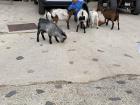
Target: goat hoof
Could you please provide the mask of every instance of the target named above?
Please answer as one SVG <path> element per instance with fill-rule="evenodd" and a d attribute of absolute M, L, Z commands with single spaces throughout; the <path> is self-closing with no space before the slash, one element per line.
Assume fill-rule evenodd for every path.
<path fill-rule="evenodd" d="M 39 42 L 39 40 L 36 41 Z"/>
<path fill-rule="evenodd" d="M 99 29 L 98 26 L 97 29 Z"/>

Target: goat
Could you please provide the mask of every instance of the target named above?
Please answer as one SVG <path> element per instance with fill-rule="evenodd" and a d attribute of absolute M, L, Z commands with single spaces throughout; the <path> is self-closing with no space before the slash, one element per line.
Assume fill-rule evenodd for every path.
<path fill-rule="evenodd" d="M 115 11 L 114 9 L 102 8 L 104 7 L 99 5 L 97 9 L 97 11 L 101 10 L 101 12 L 103 15 L 104 16 L 106 25 L 108 25 L 109 20 L 113 21 L 112 22 L 112 24 L 111 31 L 114 27 L 114 21 L 116 21 L 117 19 L 118 25 L 118 31 L 120 29 L 119 24 L 119 13 L 117 9 Z"/>
<path fill-rule="evenodd" d="M 44 34 L 45 32 L 48 33 L 49 39 L 49 43 L 52 44 L 52 39 L 51 41 L 52 36 L 54 36 L 56 41 L 58 42 L 60 41 L 56 38 L 58 37 L 62 43 L 67 39 L 67 37 L 65 33 L 66 32 L 61 31 L 63 30 L 61 29 L 54 23 L 47 19 L 41 18 L 40 17 L 38 24 L 37 38 L 37 42 L 39 42 L 39 38 L 40 32 L 44 41 L 45 39 Z"/>
<path fill-rule="evenodd" d="M 86 33 L 86 31 L 85 30 L 88 25 L 88 21 L 89 17 L 87 12 L 85 12 L 87 11 L 82 9 L 78 12 L 77 17 L 77 27 L 76 32 L 78 32 L 79 25 L 81 25 L 81 28 L 84 28 L 84 33 Z"/>
<path fill-rule="evenodd" d="M 61 9 L 57 8 L 59 9 L 52 9 L 52 14 L 53 16 L 57 15 L 59 18 L 59 20 L 66 20 L 68 16 L 68 14 L 67 9 Z"/>
<path fill-rule="evenodd" d="M 70 19 L 73 14 L 74 16 L 74 20 L 77 21 L 77 12 L 80 12 L 78 11 L 80 10 L 77 11 L 76 7 L 74 10 L 74 8 L 69 10 L 68 8 L 68 17 L 66 23 L 67 21 L 67 29 L 70 29 L 69 22 Z M 85 2 L 82 4 L 82 8 L 81 9 L 85 10 L 88 14 L 89 16 L 89 12 L 87 4 Z M 87 25 L 89 28 L 89 23 L 88 25 L 89 20 L 88 18 Z"/>
<path fill-rule="evenodd" d="M 92 28 L 96 19 L 96 26 L 98 30 L 99 24 L 99 17 L 98 12 L 93 10 L 94 11 L 89 11 L 90 19 L 91 26 Z"/>

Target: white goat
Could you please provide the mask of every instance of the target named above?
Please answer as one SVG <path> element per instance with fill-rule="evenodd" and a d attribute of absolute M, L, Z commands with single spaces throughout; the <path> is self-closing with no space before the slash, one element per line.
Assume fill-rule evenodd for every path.
<path fill-rule="evenodd" d="M 82 27 L 80 28 L 84 28 L 84 33 L 86 33 L 85 29 L 88 25 L 88 22 L 89 18 L 88 14 L 86 10 L 81 9 L 78 13 L 77 16 L 77 27 L 76 32 L 78 32 L 79 25 Z"/>
<path fill-rule="evenodd" d="M 98 30 L 99 25 L 98 24 L 99 20 L 99 16 L 98 12 L 93 10 L 94 11 L 89 11 L 90 19 L 90 23 L 92 28 L 94 25 L 95 20 L 96 22 L 96 26 Z"/>
<path fill-rule="evenodd" d="M 52 9 L 52 14 L 53 16 L 57 15 L 58 16 L 60 20 L 66 20 L 68 18 L 68 14 L 67 9 Z"/>

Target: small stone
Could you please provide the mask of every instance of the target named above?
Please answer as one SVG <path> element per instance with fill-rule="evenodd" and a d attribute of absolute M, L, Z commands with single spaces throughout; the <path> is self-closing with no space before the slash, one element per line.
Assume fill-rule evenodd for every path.
<path fill-rule="evenodd" d="M 45 92 L 45 91 L 40 89 L 36 89 L 37 94 L 41 94 Z"/>
<path fill-rule="evenodd" d="M 118 101 L 122 99 L 119 97 L 112 97 L 110 98 L 108 99 L 112 101 Z"/>
<path fill-rule="evenodd" d="M 6 47 L 6 49 L 10 49 L 12 47 Z"/>
<path fill-rule="evenodd" d="M 14 91 L 11 91 L 7 94 L 4 96 L 7 97 L 7 98 L 12 96 L 16 94 L 17 93 L 16 90 L 12 90 Z"/>
<path fill-rule="evenodd" d="M 45 105 L 56 105 L 56 104 L 49 101 L 47 101 Z"/>
<path fill-rule="evenodd" d="M 74 62 L 72 61 L 68 62 L 71 64 L 74 64 Z"/>
<path fill-rule="evenodd" d="M 43 46 L 43 44 L 40 44 L 40 46 Z"/>
<path fill-rule="evenodd" d="M 123 81 L 119 80 L 121 81 L 117 81 L 118 84 L 125 84 L 127 82 Z"/>
<path fill-rule="evenodd" d="M 130 90 L 124 91 L 128 94 L 132 94 L 132 91 Z"/>
<path fill-rule="evenodd" d="M 57 84 L 56 83 L 55 88 L 59 89 L 62 88 L 62 84 Z"/>
<path fill-rule="evenodd" d="M 103 53 L 104 51 L 99 49 L 96 51 Z"/>
<path fill-rule="evenodd" d="M 24 59 L 24 57 L 23 56 L 19 56 L 15 59 L 20 60 Z"/>
<path fill-rule="evenodd" d="M 78 41 L 73 41 L 73 43 L 76 43 Z"/>
<path fill-rule="evenodd" d="M 97 58 L 93 58 L 92 61 L 98 62 L 98 59 Z"/>

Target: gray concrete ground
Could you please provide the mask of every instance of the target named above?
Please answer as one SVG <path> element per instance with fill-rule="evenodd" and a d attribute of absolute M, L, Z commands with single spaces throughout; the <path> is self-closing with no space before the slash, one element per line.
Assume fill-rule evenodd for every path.
<path fill-rule="evenodd" d="M 32 30 L 20 32 L 9 33 L 7 28 L 7 24 L 28 23 L 37 23 L 38 19 L 43 16 L 38 15 L 37 8 L 32 2 L 28 3 L 14 2 L 12 5 L 3 3 L 0 4 L 0 63 L 0 105 L 32 105 L 34 104 L 45 105 L 46 102 L 49 101 L 46 105 L 52 105 L 53 102 L 57 105 L 93 105 L 91 104 L 100 105 L 139 105 L 139 76 L 133 75 L 127 75 L 115 76 L 121 74 L 140 74 L 140 54 L 138 51 L 138 43 L 140 43 L 140 33 L 139 29 L 140 25 L 140 15 L 136 16 L 128 14 L 120 14 L 120 29 L 122 30 L 117 31 L 117 25 L 115 24 L 114 30 L 110 30 L 111 26 L 111 22 L 108 26 L 102 25 L 98 30 L 94 27 L 95 28 L 88 28 L 86 34 L 83 33 L 83 30 L 79 30 L 79 33 L 75 32 L 76 24 L 72 18 L 70 23 L 71 29 L 67 30 L 65 21 L 59 21 L 58 25 L 65 31 L 68 37 L 65 43 L 56 43 L 54 39 L 52 45 L 49 44 L 47 34 L 45 42 L 41 38 L 39 43 L 36 42 L 36 30 Z M 94 3 L 89 3 L 90 10 L 97 5 Z M 75 83 L 73 84 L 68 84 L 65 82 L 53 82 L 56 81 L 70 81 Z M 100 15 L 100 19 L 103 20 L 101 13 Z M 36 89 L 42 89 L 38 91 L 36 94 Z M 106 78 L 108 79 L 99 80 L 102 78 Z M 88 82 L 90 81 L 97 81 L 95 82 Z"/>
<path fill-rule="evenodd" d="M 1 102 L 0 105 L 139 105 L 140 101 L 140 95 L 139 97 L 140 91 L 140 76 L 134 75 L 120 75 L 120 76 L 105 78 L 107 79 L 102 79 L 95 82 L 83 83 L 85 84 L 79 83 L 57 82 L 52 82 L 44 84 L 35 84 L 15 86 L 6 86 L 0 87 L 0 98 Z"/>

